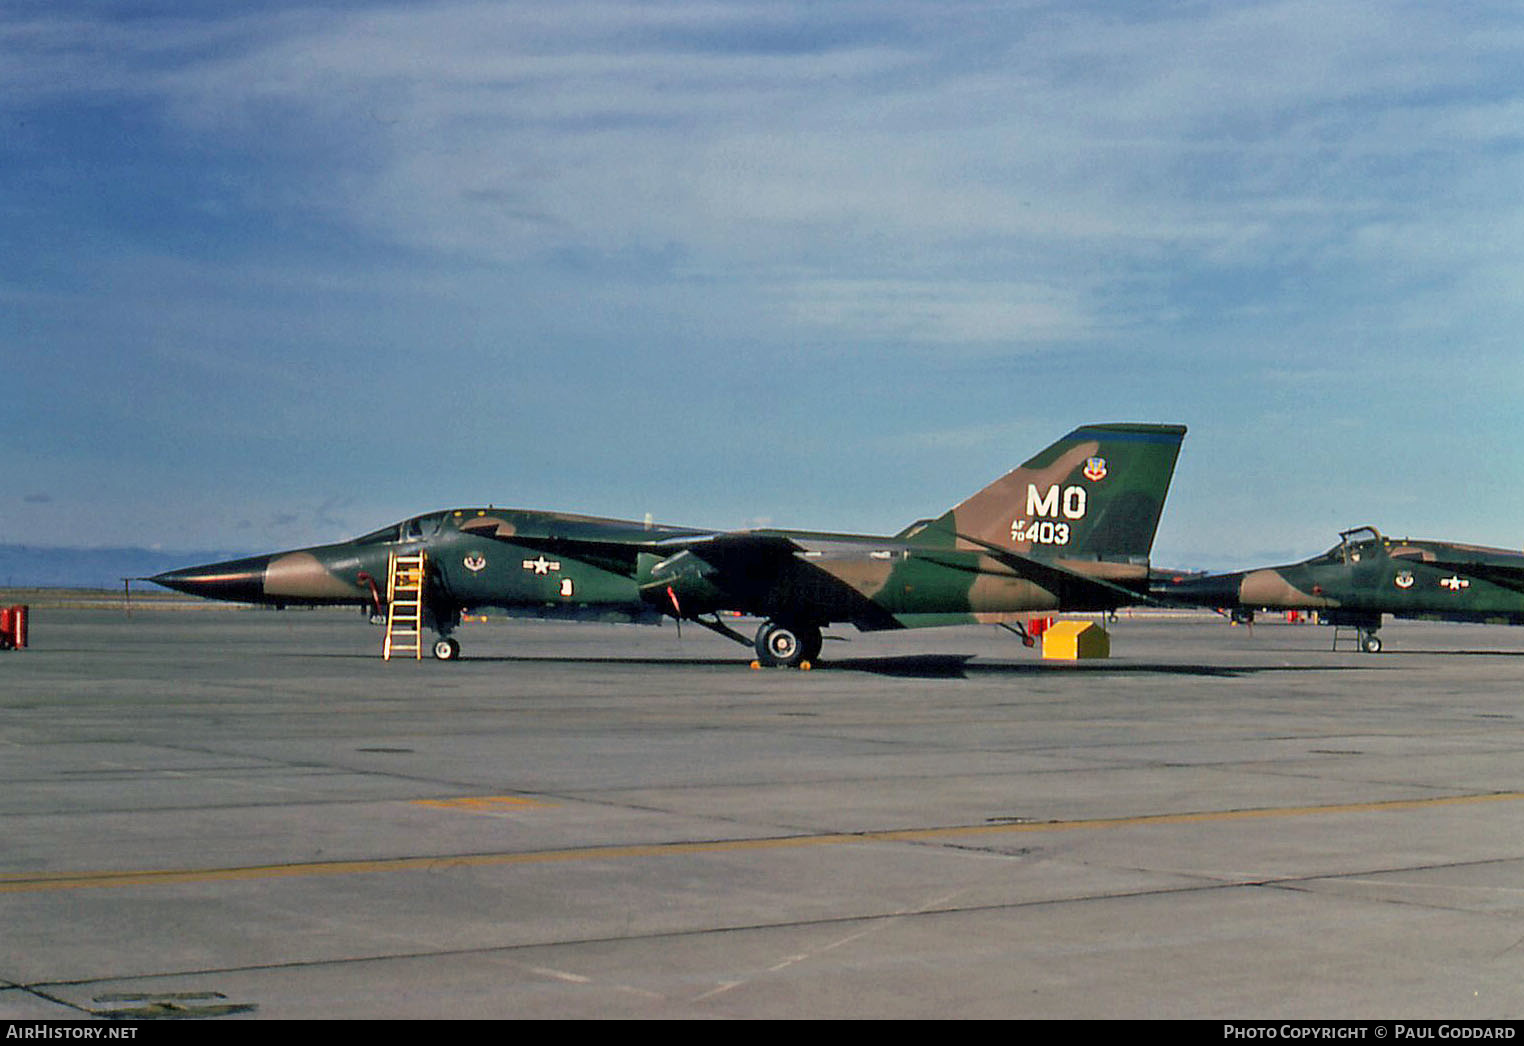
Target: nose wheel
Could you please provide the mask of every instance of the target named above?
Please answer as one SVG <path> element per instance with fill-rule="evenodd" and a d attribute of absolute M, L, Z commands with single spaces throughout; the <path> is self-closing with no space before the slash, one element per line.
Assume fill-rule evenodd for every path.
<path fill-rule="evenodd" d="M 760 664 L 769 667 L 802 667 L 818 659 L 823 642 L 820 628 L 815 625 L 786 622 L 768 621 L 759 628 L 754 643 Z"/>
<path fill-rule="evenodd" d="M 443 661 L 453 661 L 459 659 L 461 647 L 458 641 L 452 637 L 442 637 L 435 642 L 433 649 L 433 654 L 436 659 Z"/>

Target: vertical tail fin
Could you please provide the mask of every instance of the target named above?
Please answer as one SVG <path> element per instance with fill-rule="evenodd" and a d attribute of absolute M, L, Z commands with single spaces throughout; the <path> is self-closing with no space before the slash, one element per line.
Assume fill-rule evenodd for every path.
<path fill-rule="evenodd" d="M 1101 424 L 1080 427 L 933 521 L 911 527 L 902 537 L 927 544 L 967 548 L 994 547 L 1030 556 L 1131 561 L 1147 561 L 1186 429 L 1179 425 Z"/>

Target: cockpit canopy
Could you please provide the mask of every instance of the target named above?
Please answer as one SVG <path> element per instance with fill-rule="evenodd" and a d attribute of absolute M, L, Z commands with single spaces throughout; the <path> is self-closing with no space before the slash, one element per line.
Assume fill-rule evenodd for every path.
<path fill-rule="evenodd" d="M 1312 562 L 1323 563 L 1343 563 L 1358 562 L 1367 551 L 1384 547 L 1388 542 L 1377 529 L 1371 526 L 1360 526 L 1340 533 L 1341 542 L 1317 558 Z"/>
<path fill-rule="evenodd" d="M 437 512 L 416 517 L 356 538 L 353 543 L 361 545 L 388 544 L 406 541 L 420 540 L 436 534 L 449 514 L 448 512 Z"/>

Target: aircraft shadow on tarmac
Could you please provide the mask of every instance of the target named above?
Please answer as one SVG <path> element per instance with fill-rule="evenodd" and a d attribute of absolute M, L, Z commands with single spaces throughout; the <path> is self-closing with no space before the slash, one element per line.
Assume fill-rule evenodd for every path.
<path fill-rule="evenodd" d="M 981 660 L 975 654 L 914 654 L 883 656 L 836 658 L 816 664 L 811 671 L 850 672 L 903 678 L 966 679 L 976 676 L 1034 677 L 1058 674 L 1118 674 L 1237 678 L 1268 673 L 1350 671 L 1387 667 L 1377 663 L 1353 665 L 1210 665 L 1171 663 L 1121 663 L 1114 661 L 1070 662 L 1012 662 Z M 461 663 L 543 665 L 609 665 L 699 669 L 720 667 L 746 671 L 746 662 L 728 658 L 624 657 L 586 656 L 477 656 L 459 659 Z M 796 675 L 796 670 L 767 669 L 771 672 Z M 321 655 L 352 657 L 356 655 Z"/>
<path fill-rule="evenodd" d="M 1403 653 L 1445 656 L 1490 656 L 1524 657 L 1522 651 L 1426 651 L 1414 650 L 1389 653 L 1357 664 L 1247 665 L 1211 665 L 1153 662 L 1129 663 L 1103 660 L 1074 662 L 1010 661 L 981 660 L 970 654 L 932 654 L 833 659 L 816 665 L 815 670 L 850 671 L 901 677 L 947 678 L 968 678 L 972 676 L 1033 676 L 1059 674 L 1149 675 L 1236 678 L 1272 673 L 1302 672 L 1313 673 L 1397 669 L 1397 656 Z"/>
<path fill-rule="evenodd" d="M 911 678 L 967 678 L 966 668 L 975 655 L 949 654 L 934 654 L 838 659 L 815 664 L 810 671 L 850 671 Z M 703 668 L 726 667 L 738 670 L 747 670 L 746 662 L 722 658 L 600 657 L 567 657 L 503 656 L 461 658 L 463 662 L 538 665 L 558 663 L 564 664 L 611 665 L 681 668 Z M 796 670 L 766 669 L 768 673 L 799 674 Z"/>

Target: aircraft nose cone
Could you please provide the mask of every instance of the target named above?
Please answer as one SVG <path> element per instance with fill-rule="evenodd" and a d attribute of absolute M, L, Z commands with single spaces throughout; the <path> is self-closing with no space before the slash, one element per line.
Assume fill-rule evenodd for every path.
<path fill-rule="evenodd" d="M 272 557 L 264 555 L 162 573 L 147 579 L 161 586 L 195 596 L 230 601 L 256 603 L 264 599 L 266 569 Z"/>

